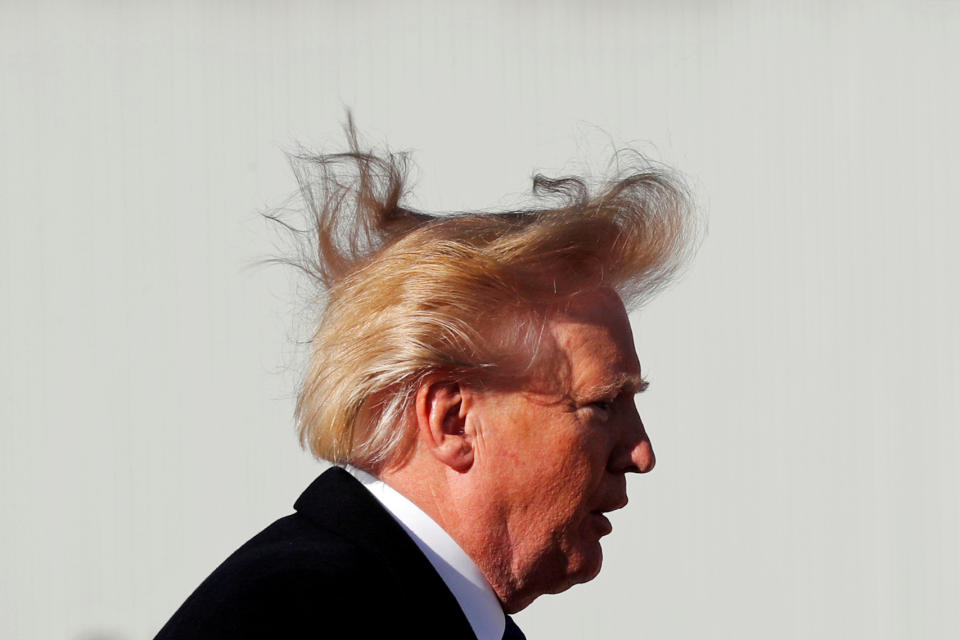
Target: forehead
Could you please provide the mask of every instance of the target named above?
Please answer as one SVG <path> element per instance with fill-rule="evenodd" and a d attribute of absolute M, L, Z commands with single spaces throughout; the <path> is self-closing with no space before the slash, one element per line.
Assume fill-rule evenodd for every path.
<path fill-rule="evenodd" d="M 640 365 L 634 346 L 632 333 L 626 311 L 618 296 L 613 291 L 601 289 L 581 294 L 572 299 L 570 305 L 548 321 L 549 330 L 559 349 L 569 374 L 569 384 L 572 391 L 585 391 L 594 386 L 605 386 L 621 381 L 627 386 L 640 378 Z"/>

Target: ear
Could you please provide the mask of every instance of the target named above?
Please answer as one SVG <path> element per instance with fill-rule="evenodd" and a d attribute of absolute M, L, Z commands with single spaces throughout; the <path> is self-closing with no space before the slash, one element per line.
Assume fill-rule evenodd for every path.
<path fill-rule="evenodd" d="M 467 427 L 468 393 L 466 398 L 460 383 L 437 376 L 428 376 L 417 390 L 415 404 L 419 438 L 421 445 L 435 458 L 455 471 L 465 472 L 473 465 L 473 435 Z"/>

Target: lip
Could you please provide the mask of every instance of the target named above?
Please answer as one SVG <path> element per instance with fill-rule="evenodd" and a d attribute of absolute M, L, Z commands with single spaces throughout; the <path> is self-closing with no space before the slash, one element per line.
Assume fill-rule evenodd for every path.
<path fill-rule="evenodd" d="M 606 503 L 601 507 L 590 512 L 591 519 L 600 531 L 601 536 L 611 533 L 613 528 L 611 521 L 603 514 L 623 508 L 628 504 L 628 498 L 625 494 L 624 496 Z"/>
<path fill-rule="evenodd" d="M 596 510 L 592 513 L 605 513 L 617 510 L 624 508 L 628 503 L 628 499 L 626 495 L 621 498 L 616 500 Z"/>
<path fill-rule="evenodd" d="M 598 511 L 590 512 L 591 519 L 600 531 L 600 535 L 606 535 L 612 532 L 612 525 L 607 517 L 602 513 Z"/>

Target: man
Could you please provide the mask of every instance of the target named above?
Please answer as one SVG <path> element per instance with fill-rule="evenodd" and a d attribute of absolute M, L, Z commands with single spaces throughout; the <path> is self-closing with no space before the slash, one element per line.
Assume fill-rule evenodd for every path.
<path fill-rule="evenodd" d="M 297 406 L 301 440 L 317 457 L 336 463 L 303 492 L 292 515 L 280 519 L 234 553 L 188 598 L 157 638 L 352 637 L 523 638 L 509 616 L 543 594 L 559 592 L 596 576 L 603 562 L 599 538 L 612 532 L 606 513 L 627 505 L 626 474 L 651 471 L 656 459 L 632 397 L 645 388 L 625 308 L 639 303 L 666 281 L 684 253 L 689 227 L 682 190 L 666 175 L 646 165 L 607 184 L 592 197 L 582 179 L 534 179 L 535 194 L 563 198 L 560 206 L 502 213 L 430 215 L 403 208 L 405 156 L 361 152 L 351 125 L 350 153 L 296 158 L 295 167 L 313 223 L 303 265 L 323 288 L 327 303 L 312 342 L 312 358 Z"/>

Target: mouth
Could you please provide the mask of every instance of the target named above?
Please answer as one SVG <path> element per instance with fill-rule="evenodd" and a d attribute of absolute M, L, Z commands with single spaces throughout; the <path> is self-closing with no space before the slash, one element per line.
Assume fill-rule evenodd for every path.
<path fill-rule="evenodd" d="M 601 514 L 621 509 L 628 505 L 628 498 L 625 494 L 624 496 L 604 504 L 603 506 L 593 511 L 593 513 L 597 513 Z"/>
<path fill-rule="evenodd" d="M 620 509 L 626 507 L 629 501 L 628 497 L 625 494 L 621 499 L 616 502 L 608 509 L 605 511 L 612 511 Z"/>
<path fill-rule="evenodd" d="M 590 513 L 590 520 L 599 532 L 601 536 L 606 535 L 612 532 L 612 525 L 607 517 L 600 511 L 594 511 Z"/>
<path fill-rule="evenodd" d="M 599 532 L 601 536 L 606 535 L 612 532 L 612 524 L 605 514 L 622 508 L 626 506 L 628 502 L 628 498 L 625 494 L 623 497 L 607 503 L 602 507 L 590 512 L 590 519 Z"/>

